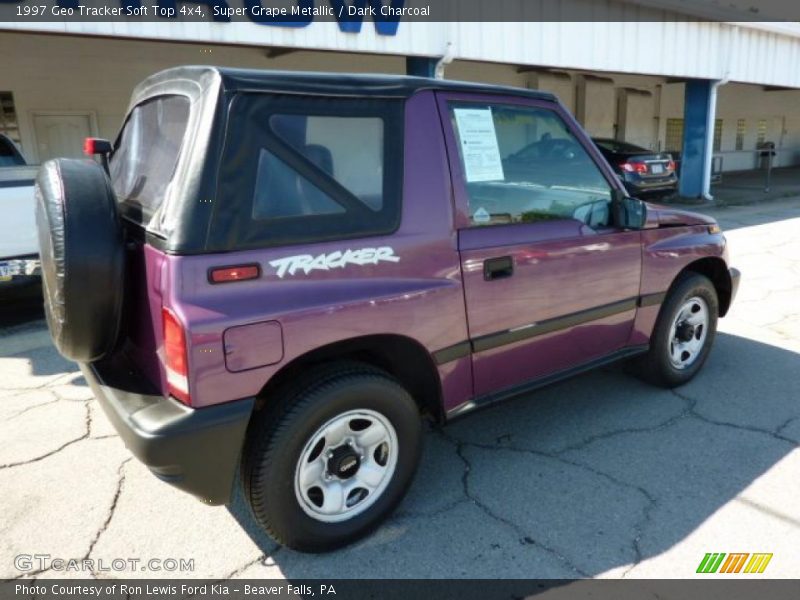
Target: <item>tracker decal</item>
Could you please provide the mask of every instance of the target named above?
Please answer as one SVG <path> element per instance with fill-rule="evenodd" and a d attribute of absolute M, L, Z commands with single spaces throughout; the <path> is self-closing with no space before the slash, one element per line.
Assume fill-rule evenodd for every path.
<path fill-rule="evenodd" d="M 381 262 L 389 262 L 396 263 L 400 261 L 400 257 L 396 256 L 392 247 L 380 247 L 376 248 L 365 248 L 354 250 L 337 251 L 327 254 L 321 254 L 316 257 L 308 254 L 296 255 L 270 261 L 269 265 L 276 269 L 276 274 L 280 279 L 287 275 L 292 276 L 301 271 L 306 275 L 315 270 L 327 270 L 344 268 L 350 265 L 364 266 L 369 265 L 375 265 Z"/>

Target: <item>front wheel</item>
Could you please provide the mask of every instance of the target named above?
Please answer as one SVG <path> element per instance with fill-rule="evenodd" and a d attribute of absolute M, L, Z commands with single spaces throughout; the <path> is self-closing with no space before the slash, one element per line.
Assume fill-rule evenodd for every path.
<path fill-rule="evenodd" d="M 672 388 L 686 383 L 694 377 L 701 368 L 709 353 L 715 336 L 719 311 L 717 292 L 709 279 L 696 273 L 688 273 L 676 282 L 663 304 L 652 335 L 649 352 L 633 361 L 634 371 L 647 381 L 663 387 Z"/>
<path fill-rule="evenodd" d="M 419 460 L 422 438 L 420 414 L 417 405 L 405 389 L 386 373 L 358 362 L 311 369 L 300 383 L 282 391 L 256 418 L 249 429 L 243 464 L 243 480 L 245 495 L 258 522 L 273 539 L 296 550 L 318 552 L 334 549 L 358 539 L 376 527 L 397 505 L 407 491 Z"/>

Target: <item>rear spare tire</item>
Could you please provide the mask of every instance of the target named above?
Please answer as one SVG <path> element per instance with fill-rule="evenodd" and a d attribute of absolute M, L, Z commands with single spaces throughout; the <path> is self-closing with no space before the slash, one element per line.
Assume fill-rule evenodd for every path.
<path fill-rule="evenodd" d="M 100 165 L 90 160 L 56 159 L 45 162 L 40 169 L 35 186 L 36 216 L 41 261 L 45 311 L 48 326 L 57 349 L 64 357 L 80 362 L 92 362 L 103 358 L 114 346 L 118 336 L 123 295 L 125 251 L 114 193 L 108 176 Z"/>

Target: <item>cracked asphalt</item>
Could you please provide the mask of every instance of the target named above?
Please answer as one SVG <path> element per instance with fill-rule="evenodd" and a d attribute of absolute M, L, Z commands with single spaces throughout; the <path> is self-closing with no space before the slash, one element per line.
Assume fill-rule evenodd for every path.
<path fill-rule="evenodd" d="M 759 205 L 708 210 L 721 221 L 731 246 L 733 264 L 744 272 L 739 296 L 729 316 L 721 320 L 715 347 L 703 371 L 692 383 L 673 391 L 654 389 L 626 375 L 620 366 L 600 370 L 464 418 L 441 430 L 430 429 L 420 471 L 408 496 L 394 516 L 369 538 L 333 554 L 311 556 L 279 548 L 260 533 L 239 497 L 229 509 L 208 507 L 159 481 L 128 455 L 75 367 L 54 351 L 41 316 L 19 318 L 4 308 L 0 328 L 0 568 L 2 578 L 173 576 L 213 578 L 562 578 L 587 577 L 690 578 L 706 552 L 768 552 L 774 555 L 763 577 L 796 577 L 800 570 L 800 304 L 800 198 Z M 117 559 L 193 559 L 195 569 L 176 572 L 102 569 Z M 90 572 L 15 568 L 15 557 L 24 554 L 93 561 Z"/>

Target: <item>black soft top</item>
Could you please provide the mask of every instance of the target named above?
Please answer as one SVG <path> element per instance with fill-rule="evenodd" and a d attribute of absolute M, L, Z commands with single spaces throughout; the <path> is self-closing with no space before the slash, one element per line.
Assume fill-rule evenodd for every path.
<path fill-rule="evenodd" d="M 534 99 L 557 102 L 553 94 L 528 89 L 396 75 L 341 74 L 224 68 L 206 66 L 181 66 L 159 72 L 142 81 L 134 90 L 128 111 L 130 115 L 135 107 L 154 98 L 173 95 L 185 95 L 191 104 L 180 154 L 172 176 L 176 184 L 167 186 L 159 207 L 149 216 L 131 209 L 122 216 L 145 228 L 152 244 L 170 253 L 191 254 L 228 251 L 243 248 L 242 236 L 231 226 L 217 227 L 225 233 L 217 235 L 212 232 L 212 223 L 223 223 L 225 219 L 236 219 L 241 211 L 234 198 L 251 198 L 252 189 L 228 194 L 226 202 L 196 202 L 199 198 L 216 200 L 218 192 L 219 162 L 223 153 L 227 136 L 242 137 L 244 132 L 229 130 L 229 107 L 234 98 L 252 92 L 266 96 L 290 96 L 338 99 L 346 98 L 384 100 L 401 111 L 397 121 L 402 121 L 402 101 L 423 90 L 435 90 Z M 237 173 L 229 191 L 242 186 L 244 179 Z"/>
<path fill-rule="evenodd" d="M 155 74 L 143 81 L 134 91 L 134 103 L 146 98 L 152 88 L 182 82 L 205 86 L 212 81 L 218 81 L 223 92 L 242 91 L 348 97 L 383 97 L 406 98 L 421 90 L 498 94 L 555 101 L 555 96 L 548 92 L 515 87 L 399 75 L 356 74 L 224 68 L 209 66 L 183 66 L 165 70 Z"/>

